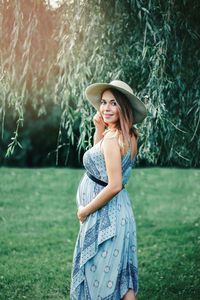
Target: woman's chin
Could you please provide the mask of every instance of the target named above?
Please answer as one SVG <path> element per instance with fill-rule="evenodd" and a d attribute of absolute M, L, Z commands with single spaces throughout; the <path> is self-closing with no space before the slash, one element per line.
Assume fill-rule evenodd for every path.
<path fill-rule="evenodd" d="M 110 118 L 104 118 L 104 122 L 108 124 L 113 123 L 113 120 Z"/>

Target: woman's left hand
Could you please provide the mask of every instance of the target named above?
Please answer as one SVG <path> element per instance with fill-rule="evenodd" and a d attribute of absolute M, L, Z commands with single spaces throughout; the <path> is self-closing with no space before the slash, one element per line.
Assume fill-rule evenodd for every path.
<path fill-rule="evenodd" d="M 87 216 L 86 208 L 82 206 L 79 206 L 77 214 L 78 217 L 82 224 L 84 221 L 85 221 L 88 215 Z"/>

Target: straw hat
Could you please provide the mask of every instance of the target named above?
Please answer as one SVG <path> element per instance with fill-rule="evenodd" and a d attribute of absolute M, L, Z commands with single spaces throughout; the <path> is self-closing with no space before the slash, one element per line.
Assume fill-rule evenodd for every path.
<path fill-rule="evenodd" d="M 110 88 L 114 88 L 125 94 L 128 99 L 130 102 L 133 109 L 133 117 L 134 121 L 133 124 L 139 123 L 143 121 L 146 117 L 147 115 L 147 111 L 145 106 L 142 101 L 137 98 L 133 93 L 133 91 L 128 84 L 120 80 L 114 80 L 109 83 L 110 84 L 104 83 L 96 83 L 89 85 L 86 89 L 85 93 L 88 100 L 99 112 L 101 96 L 103 91 L 108 89 Z"/>

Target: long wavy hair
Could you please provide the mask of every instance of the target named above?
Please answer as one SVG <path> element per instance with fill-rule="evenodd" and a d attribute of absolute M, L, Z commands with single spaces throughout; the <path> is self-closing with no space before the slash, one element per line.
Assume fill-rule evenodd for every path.
<path fill-rule="evenodd" d="M 125 94 L 124 94 L 118 90 L 113 88 L 106 89 L 111 92 L 115 98 L 117 103 L 117 106 L 119 110 L 119 119 L 116 125 L 116 133 L 119 137 L 119 143 L 123 150 L 124 144 L 128 141 L 130 136 L 135 135 L 136 139 L 138 139 L 139 135 L 138 131 L 137 130 L 133 125 L 134 120 L 133 117 L 133 109 L 128 99 Z M 102 93 L 101 97 L 102 99 L 102 96 L 105 91 L 105 89 Z M 105 133 L 107 132 L 106 130 Z"/>

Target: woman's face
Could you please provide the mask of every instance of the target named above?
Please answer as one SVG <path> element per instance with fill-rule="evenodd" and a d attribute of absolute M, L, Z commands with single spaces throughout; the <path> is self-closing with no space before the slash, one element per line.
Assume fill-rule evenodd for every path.
<path fill-rule="evenodd" d="M 115 126 L 119 118 L 119 110 L 117 104 L 117 102 L 113 94 L 108 90 L 104 91 L 104 92 L 102 96 L 100 107 L 100 112 L 102 116 L 105 123 L 108 124 L 108 127 L 112 127 Z"/>

